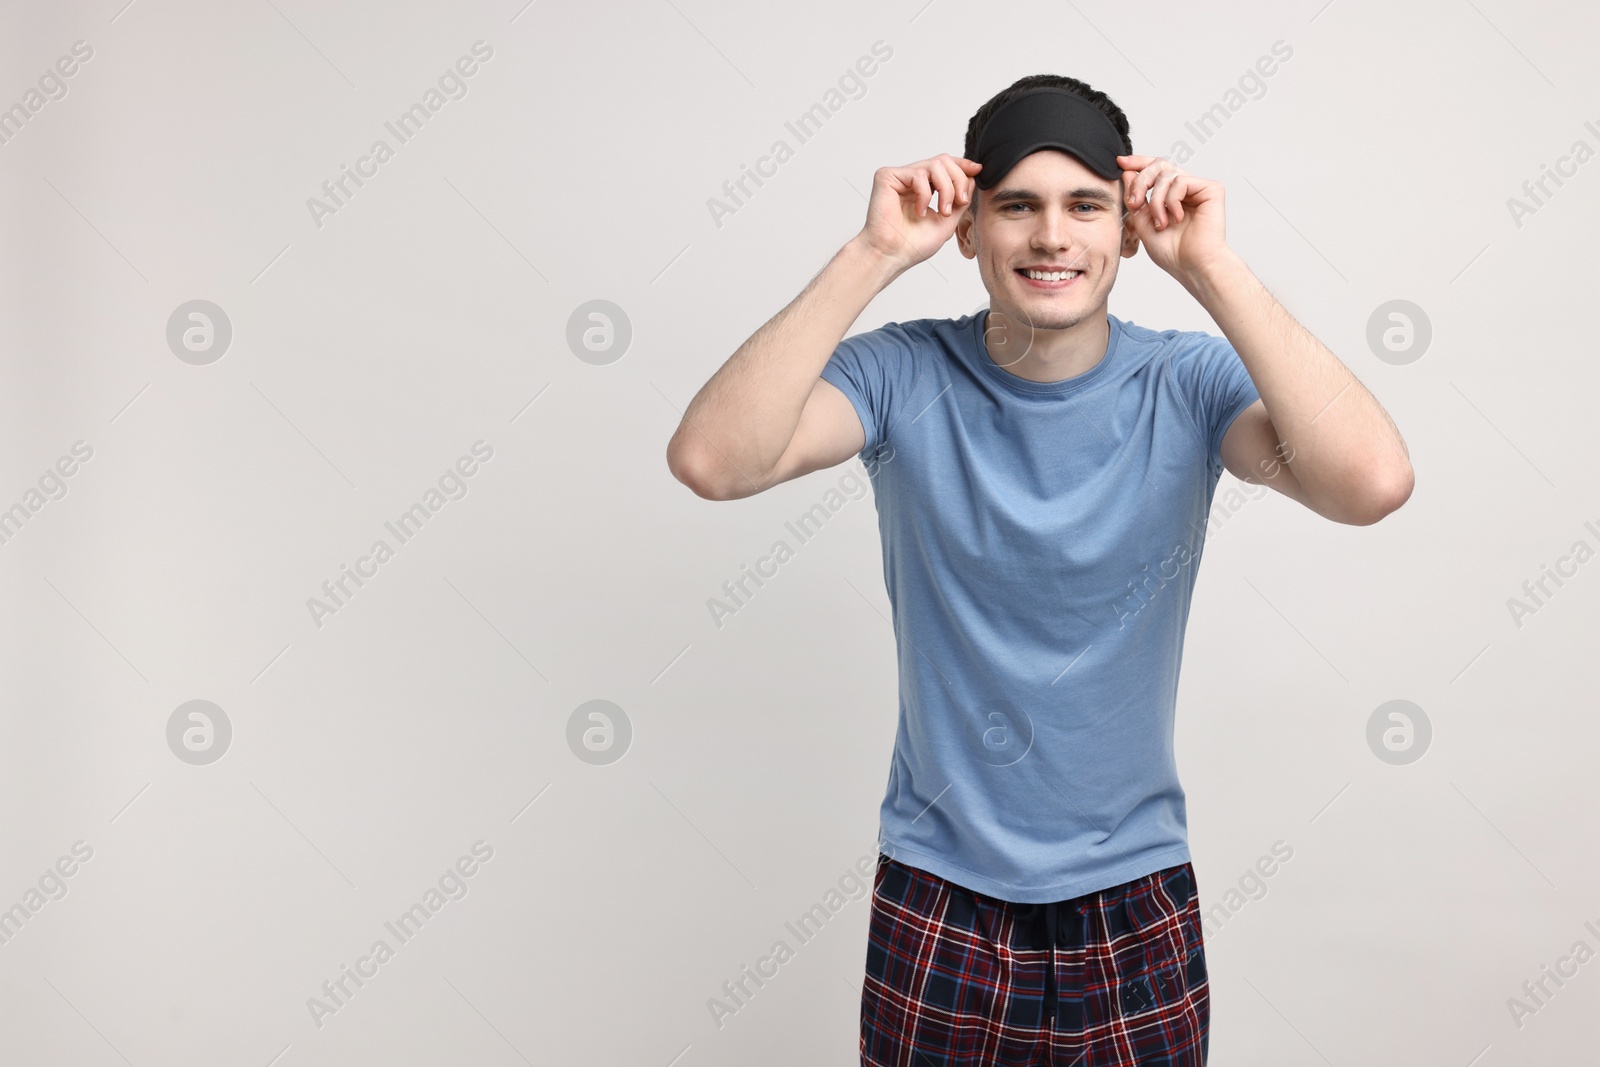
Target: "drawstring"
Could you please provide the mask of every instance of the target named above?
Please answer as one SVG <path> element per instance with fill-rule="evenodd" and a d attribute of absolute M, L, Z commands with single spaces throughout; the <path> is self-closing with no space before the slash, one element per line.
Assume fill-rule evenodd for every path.
<path fill-rule="evenodd" d="M 1043 918 L 1042 926 L 1049 952 L 1049 958 L 1047 963 L 1044 999 L 1041 1022 L 1048 1019 L 1053 1028 L 1058 1018 L 1058 998 L 1057 994 L 1055 949 L 1057 945 L 1058 909 L 1070 901 L 1031 903 L 1022 906 L 1018 913 L 1019 921 L 1035 923 L 1035 929 L 1039 928 L 1038 919 Z"/>

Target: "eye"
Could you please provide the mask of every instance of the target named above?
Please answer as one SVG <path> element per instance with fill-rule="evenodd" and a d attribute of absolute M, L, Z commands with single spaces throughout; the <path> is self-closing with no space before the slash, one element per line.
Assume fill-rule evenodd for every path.
<path fill-rule="evenodd" d="M 1095 204 L 1087 202 L 1083 202 L 1074 206 L 1077 207 L 1084 207 L 1088 208 L 1092 211 L 1096 211 L 1099 210 L 1099 206 Z"/>
<path fill-rule="evenodd" d="M 1002 209 L 1002 213 L 1009 213 L 1014 208 L 1028 208 L 1029 205 L 1014 202 L 1006 205 Z"/>

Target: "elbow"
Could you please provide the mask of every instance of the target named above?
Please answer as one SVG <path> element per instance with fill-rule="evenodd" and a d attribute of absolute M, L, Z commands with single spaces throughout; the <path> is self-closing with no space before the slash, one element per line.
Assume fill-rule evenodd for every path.
<path fill-rule="evenodd" d="M 1379 507 L 1371 521 L 1375 522 L 1397 510 L 1409 500 L 1414 489 L 1414 470 L 1408 461 L 1389 479 L 1385 491 L 1379 496 Z"/>
<path fill-rule="evenodd" d="M 692 480 L 684 482 L 700 499 L 711 501 L 717 501 L 729 499 L 729 497 L 712 484 L 704 481 Z"/>
<path fill-rule="evenodd" d="M 1412 494 L 1415 482 L 1414 475 L 1414 468 L 1407 462 L 1400 476 L 1396 479 L 1395 487 L 1390 496 L 1391 503 L 1385 514 L 1391 511 L 1397 510 L 1407 502 Z"/>
<path fill-rule="evenodd" d="M 1347 524 L 1363 526 L 1373 525 L 1404 505 L 1410 497 L 1414 488 L 1414 471 L 1408 462 L 1402 470 L 1379 483 L 1377 488 L 1370 492 L 1364 507 L 1343 519 Z"/>
<path fill-rule="evenodd" d="M 669 471 L 676 480 L 687 487 L 699 497 L 708 500 L 718 500 L 726 498 L 713 480 L 706 476 L 705 469 L 706 465 L 697 461 L 687 450 L 678 446 L 676 437 L 668 445 L 666 459 Z"/>

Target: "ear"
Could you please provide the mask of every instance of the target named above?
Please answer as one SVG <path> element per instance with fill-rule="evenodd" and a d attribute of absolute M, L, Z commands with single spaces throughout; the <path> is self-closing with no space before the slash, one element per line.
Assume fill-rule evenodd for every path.
<path fill-rule="evenodd" d="M 1133 211 L 1125 208 L 1123 216 L 1123 228 L 1120 254 L 1124 258 L 1130 258 L 1137 254 L 1140 244 L 1137 234 L 1132 225 Z M 1134 179 L 1132 172 L 1124 172 L 1120 187 L 1122 201 L 1125 206 L 1128 195 L 1128 190 Z"/>
<path fill-rule="evenodd" d="M 959 250 L 965 258 L 974 259 L 977 253 L 975 228 L 977 219 L 977 201 L 975 200 L 967 205 L 957 222 L 955 234 Z"/>

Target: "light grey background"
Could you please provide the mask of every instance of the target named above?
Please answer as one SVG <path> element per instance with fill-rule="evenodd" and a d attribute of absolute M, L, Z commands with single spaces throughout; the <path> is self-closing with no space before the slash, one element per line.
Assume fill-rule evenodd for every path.
<path fill-rule="evenodd" d="M 116 0 L 6 6 L 0 41 L 0 107 L 19 102 L 78 40 L 94 52 L 0 149 L 4 284 L 0 508 L 12 508 L 78 440 L 94 452 L 0 549 L 5 667 L 0 909 L 20 903 L 76 841 L 94 851 L 0 948 L 3 1060 L 21 1064 L 854 1064 L 869 902 L 857 891 L 809 943 L 785 929 L 873 852 L 897 711 L 892 639 L 871 497 L 852 498 L 744 608 L 718 628 L 706 603 L 861 464 L 855 460 L 739 502 L 702 501 L 668 475 L 664 445 L 699 385 L 860 227 L 874 169 L 953 152 L 980 103 L 1024 73 L 1071 73 L 1110 93 L 1129 114 L 1136 152 L 1195 150 L 1184 169 L 1225 183 L 1230 241 L 1277 297 L 1378 395 L 1410 444 L 1417 489 L 1402 510 L 1370 528 L 1338 526 L 1270 493 L 1214 520 L 1188 631 L 1177 740 L 1202 905 L 1233 913 L 1208 931 L 1215 1064 L 1549 1064 L 1595 1048 L 1600 962 L 1588 962 L 1519 1026 L 1507 1001 L 1600 927 L 1594 646 L 1600 563 L 1588 562 L 1519 626 L 1507 601 L 1600 525 L 1594 454 L 1593 258 L 1600 162 L 1590 161 L 1519 225 L 1507 201 L 1600 126 L 1593 6 L 1471 2 L 1103 5 L 836 2 L 762 7 L 702 0 L 425 4 Z M 315 625 L 307 604 L 480 439 L 494 455 L 336 614 Z M 307 1004 L 479 840 L 494 850 L 453 899 L 320 1026 Z M 965 315 L 987 301 L 976 271 L 951 244 L 874 300 L 851 333 L 910 318 Z M 1179 286 L 1142 257 L 1124 263 L 1110 310 L 1143 326 L 1218 330 Z M 1424 758 L 1397 767 L 1368 748 L 1373 710 L 1401 698 L 1423 709 L 1434 731 Z M 212 300 L 232 323 L 230 348 L 205 366 L 178 359 L 165 338 L 175 308 Z M 591 765 L 566 740 L 575 708 L 601 698 L 624 709 L 633 737 L 622 760 Z M 568 319 L 588 300 L 613 301 L 633 328 L 622 358 L 596 366 L 568 348 Z M 1400 298 L 1424 310 L 1433 341 L 1412 363 L 1383 362 L 1365 339 L 1374 309 Z M 168 747 L 168 719 L 189 700 L 214 701 L 233 728 L 222 758 L 192 765 Z M 494 52 L 406 145 L 384 130 L 480 39 Z M 817 102 L 880 40 L 893 53 L 804 145 L 783 125 Z M 319 227 L 306 202 L 383 136 L 395 155 Z M 1281 41 L 1293 52 L 1203 145 L 1187 129 Z M 719 226 L 707 202 L 782 137 L 796 154 Z M 707 1005 L 782 938 L 796 955 L 721 1026 Z M 1294 857 L 1257 883 L 1250 871 L 1281 840 Z"/>

